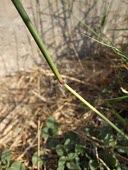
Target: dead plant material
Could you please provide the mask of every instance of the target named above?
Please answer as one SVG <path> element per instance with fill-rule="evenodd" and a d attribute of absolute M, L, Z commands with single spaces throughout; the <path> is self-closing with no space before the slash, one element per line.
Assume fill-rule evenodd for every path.
<path fill-rule="evenodd" d="M 26 154 L 29 158 L 32 152 L 27 152 L 33 148 L 34 148 L 37 143 L 37 123 L 40 119 L 41 124 L 45 122 L 49 116 L 54 116 L 57 121 L 62 125 L 61 127 L 60 134 L 66 132 L 70 130 L 74 130 L 81 127 L 81 122 L 86 122 L 91 121 L 92 117 L 91 114 L 85 114 L 86 110 L 82 109 L 81 104 L 73 95 L 66 91 L 63 87 L 58 84 L 57 80 L 54 79 L 52 72 L 47 69 L 40 67 L 36 67 L 30 71 L 24 72 L 19 72 L 14 75 L 1 78 L 0 87 L 0 145 L 4 144 L 13 151 L 14 158 L 22 159 Z M 85 98 L 90 101 L 102 90 L 103 86 L 103 80 L 111 71 L 111 66 L 110 61 L 104 58 L 99 59 L 101 60 L 87 59 L 82 59 L 82 69 L 77 59 L 69 60 L 63 60 L 60 65 L 58 63 L 58 67 L 62 75 L 65 80 L 69 84 L 80 94 Z M 83 73 L 83 67 L 85 70 Z"/>

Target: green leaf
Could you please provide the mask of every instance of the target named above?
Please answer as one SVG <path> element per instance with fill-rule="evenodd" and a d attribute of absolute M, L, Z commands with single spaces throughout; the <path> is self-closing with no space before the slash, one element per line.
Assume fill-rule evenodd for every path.
<path fill-rule="evenodd" d="M 55 119 L 53 117 L 49 117 L 46 123 L 46 125 L 47 127 L 52 129 L 56 131 L 58 131 L 59 125 L 56 121 L 55 123 Z"/>
<path fill-rule="evenodd" d="M 9 169 L 10 170 L 26 170 L 25 165 L 24 167 L 23 163 L 16 161 L 18 162 L 14 162 Z"/>
<path fill-rule="evenodd" d="M 58 123 L 56 123 L 54 118 L 53 117 L 49 117 L 46 123 L 46 127 L 42 128 L 42 130 L 41 134 L 43 138 L 50 138 L 48 137 L 55 135 L 53 134 L 57 134 L 59 126 Z"/>
<path fill-rule="evenodd" d="M 78 155 L 84 155 L 85 151 L 85 146 L 80 145 L 76 144 L 75 147 L 75 153 Z"/>
<path fill-rule="evenodd" d="M 58 132 L 58 128 L 54 127 L 56 128 L 49 128 L 50 136 L 56 135 Z"/>
<path fill-rule="evenodd" d="M 69 161 L 74 160 L 75 160 L 75 156 L 76 157 L 75 153 L 69 153 L 67 156 Z"/>
<path fill-rule="evenodd" d="M 112 146 L 110 147 L 114 147 L 116 145 L 116 141 L 114 139 L 112 134 L 107 133 L 103 141 L 104 145 L 107 147 Z"/>
<path fill-rule="evenodd" d="M 69 170 L 83 170 L 73 161 L 69 161 L 71 162 L 67 162 L 66 165 Z"/>
<path fill-rule="evenodd" d="M 2 163 L 5 164 L 9 164 L 11 160 L 11 155 L 10 150 L 6 149 L 2 152 L 1 159 Z"/>
<path fill-rule="evenodd" d="M 67 160 L 65 156 L 61 156 L 58 161 L 58 166 L 64 166 Z"/>
<path fill-rule="evenodd" d="M 80 160 L 80 159 L 77 155 L 75 158 L 76 163 L 79 164 Z"/>
<path fill-rule="evenodd" d="M 56 123 L 54 118 L 53 117 L 49 117 L 46 123 L 46 127 L 43 128 L 41 133 L 43 138 L 49 138 L 49 137 L 54 135 L 57 134 L 59 127 L 58 123 Z"/>
<path fill-rule="evenodd" d="M 49 131 L 50 130 L 46 127 L 44 127 L 41 132 L 42 139 L 43 138 L 48 138 L 50 136 Z"/>
<path fill-rule="evenodd" d="M 71 140 L 69 138 L 65 141 L 64 146 L 69 145 L 70 145 Z"/>
<path fill-rule="evenodd" d="M 64 147 L 67 153 L 72 152 L 70 151 L 74 151 L 74 140 L 72 143 L 71 140 L 69 138 L 65 141 L 64 146 Z"/>
<path fill-rule="evenodd" d="M 89 166 L 91 170 L 96 170 L 99 166 L 97 161 L 95 160 L 90 160 L 89 162 Z"/>
<path fill-rule="evenodd" d="M 66 154 L 66 153 L 65 149 L 63 145 L 57 145 L 56 150 L 58 156 L 65 156 Z"/>
<path fill-rule="evenodd" d="M 75 142 L 77 141 L 73 140 L 72 140 L 69 138 L 65 141 L 64 146 L 64 147 L 67 153 L 71 152 L 75 152 L 75 149 L 74 151 L 75 147 Z"/>
<path fill-rule="evenodd" d="M 119 146 L 118 145 L 117 150 L 119 153 L 124 153 L 122 154 L 126 153 L 128 156 L 128 147 Z"/>
<path fill-rule="evenodd" d="M 47 157 L 47 156 L 43 150 L 41 151 L 40 152 L 40 157 L 39 162 L 40 160 L 40 166 L 44 165 L 46 163 Z M 38 152 L 35 152 L 33 156 L 32 157 L 32 164 L 37 166 L 38 164 Z"/>
<path fill-rule="evenodd" d="M 58 167 L 57 170 L 64 170 L 66 168 L 64 167 L 66 166 L 62 165 Z"/>

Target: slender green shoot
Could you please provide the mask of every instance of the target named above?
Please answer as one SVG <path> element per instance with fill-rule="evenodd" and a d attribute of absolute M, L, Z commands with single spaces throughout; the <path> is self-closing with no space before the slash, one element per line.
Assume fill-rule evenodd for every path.
<path fill-rule="evenodd" d="M 117 97 L 116 98 L 106 99 L 108 101 L 121 101 L 125 99 L 128 99 L 128 95 L 125 96 Z"/>
<path fill-rule="evenodd" d="M 126 135 L 119 129 L 110 121 L 102 114 L 89 103 L 84 99 L 70 87 L 66 84 L 65 84 L 54 63 L 52 59 L 48 53 L 36 30 L 28 16 L 20 1 L 18 0 L 12 0 L 12 1 L 14 5 L 18 11 L 23 20 L 31 34 L 35 40 L 37 44 L 45 58 L 53 72 L 57 78 L 60 83 L 64 85 L 64 87 L 68 90 L 74 95 L 82 102 L 86 105 L 99 116 L 111 126 L 119 133 L 123 136 L 128 140 L 128 136 Z"/>
<path fill-rule="evenodd" d="M 117 112 L 115 111 L 117 110 L 112 109 L 112 113 L 117 117 L 124 126 L 128 126 L 128 122 Z"/>
<path fill-rule="evenodd" d="M 27 27 L 33 37 L 41 51 L 49 65 L 55 75 L 61 84 L 63 84 L 63 80 L 56 67 L 48 52 L 45 47 L 35 28 L 25 10 L 21 2 L 19 1 L 21 0 L 12 0 L 12 1 L 14 5 L 18 11 L 20 15 Z"/>
<path fill-rule="evenodd" d="M 84 26 L 99 39 L 102 41 L 100 41 L 98 40 L 87 35 L 86 36 L 83 32 L 84 35 L 93 40 L 100 44 L 112 49 L 114 52 L 116 54 L 126 59 L 128 59 L 128 57 L 124 54 L 123 53 L 123 52 L 114 46 L 113 45 L 113 44 L 108 40 L 107 40 L 104 38 L 99 35 L 101 34 L 99 34 L 94 30 L 90 27 L 84 22 L 72 13 L 72 16 L 75 18 Z M 112 44 L 112 45 L 109 45 L 108 42 L 111 44 Z"/>
<path fill-rule="evenodd" d="M 70 87 L 66 84 L 64 84 L 65 88 L 67 89 L 73 94 L 82 102 L 87 106 L 93 111 L 100 117 L 105 121 L 119 133 L 125 137 L 127 140 L 128 138 L 128 136 L 126 135 L 118 128 L 110 121 L 102 114 L 94 107 L 83 98 L 76 92 Z"/>
<path fill-rule="evenodd" d="M 74 18 L 75 18 L 84 26 L 91 32 L 96 36 L 99 38 L 101 38 L 100 35 L 101 34 L 99 34 L 89 26 L 84 22 L 72 13 L 71 13 Z M 70 12 L 70 11 L 69 10 L 69 12 Z"/>
<path fill-rule="evenodd" d="M 117 54 L 126 59 L 128 59 L 128 57 L 127 56 L 123 54 L 123 52 L 114 46 L 107 44 L 102 41 L 100 41 L 85 34 L 84 33 L 85 36 L 100 44 L 110 48 Z"/>
<path fill-rule="evenodd" d="M 114 31 L 128 31 L 128 28 L 119 28 L 115 29 L 109 29 L 107 30 Z"/>
<path fill-rule="evenodd" d="M 102 18 L 100 26 L 100 35 L 102 36 L 103 31 L 106 21 L 107 17 L 109 13 L 110 7 L 111 9 L 112 3 L 114 1 L 110 0 L 112 1 L 110 3 L 109 1 L 105 8 L 103 17 Z"/>

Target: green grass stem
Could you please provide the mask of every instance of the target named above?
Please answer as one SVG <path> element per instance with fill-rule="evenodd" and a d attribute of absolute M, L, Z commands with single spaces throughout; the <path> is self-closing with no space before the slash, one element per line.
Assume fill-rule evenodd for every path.
<path fill-rule="evenodd" d="M 108 44 L 103 42 L 104 41 L 100 41 L 96 39 L 85 34 L 83 35 L 85 36 L 100 44 L 107 47 L 112 49 L 115 53 L 116 54 L 128 60 L 128 57 L 127 56 L 123 54 L 123 52 L 114 46 Z"/>
<path fill-rule="evenodd" d="M 61 76 L 58 71 L 55 65 L 48 52 L 43 43 L 36 30 L 29 17 L 27 14 L 27 13 L 24 8 L 20 1 L 21 0 L 12 0 L 13 3 L 20 15 L 27 27 L 33 37 L 41 51 L 49 65 L 52 70 L 57 78 L 62 85 L 63 83 L 63 78 L 62 80 Z"/>
<path fill-rule="evenodd" d="M 67 89 L 73 94 L 83 103 L 87 106 L 93 111 L 101 118 L 105 121 L 119 133 L 122 135 L 128 140 L 128 136 L 126 135 L 117 127 L 109 120 L 100 112 L 94 107 L 83 98 L 76 92 L 70 87 L 66 84 L 64 84 L 65 88 Z"/>
<path fill-rule="evenodd" d="M 122 135 L 128 140 L 128 136 L 127 136 L 119 129 L 110 121 L 102 114 L 90 104 L 77 93 L 70 87 L 66 84 L 65 84 L 54 63 L 52 59 L 48 53 L 47 50 L 44 45 L 36 30 L 28 16 L 24 8 L 19 0 L 12 0 L 12 1 L 14 5 L 18 11 L 23 20 L 31 34 L 35 40 L 37 44 L 45 58 L 53 72 L 61 84 L 63 84 L 66 89 L 68 90 L 74 95 L 82 102 L 87 106 L 99 116 L 111 126 L 119 133 Z"/>
<path fill-rule="evenodd" d="M 112 49 L 114 52 L 116 54 L 128 60 L 128 56 L 123 53 L 122 51 L 117 48 L 107 39 L 107 40 L 100 35 L 102 34 L 100 34 L 95 31 L 89 26 L 84 22 L 83 23 L 82 19 L 80 19 L 72 13 L 71 13 L 73 17 L 77 19 L 80 23 L 92 33 L 94 34 L 92 35 L 95 35 L 98 39 L 102 40 L 100 41 L 98 40 L 89 36 L 84 34 L 85 36 L 95 41 L 100 44 Z M 111 44 L 113 45 L 109 45 L 108 42 Z"/>
<path fill-rule="evenodd" d="M 101 21 L 100 28 L 100 36 L 102 36 L 104 27 L 106 22 L 107 16 L 108 18 L 109 11 L 112 5 L 113 0 L 110 1 L 112 2 L 108 2 L 104 10 L 104 13 Z"/>
<path fill-rule="evenodd" d="M 116 29 L 107 29 L 110 31 L 128 31 L 128 28 L 118 28 Z"/>
<path fill-rule="evenodd" d="M 121 120 L 120 121 L 124 126 L 128 126 L 128 122 L 117 112 L 115 111 L 117 110 L 112 109 L 112 113 L 119 119 L 117 120 Z"/>

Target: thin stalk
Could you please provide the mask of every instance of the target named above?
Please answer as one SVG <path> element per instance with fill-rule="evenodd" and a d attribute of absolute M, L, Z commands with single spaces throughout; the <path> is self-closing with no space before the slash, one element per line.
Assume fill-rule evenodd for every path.
<path fill-rule="evenodd" d="M 103 38 L 99 35 L 101 34 L 99 34 L 95 31 L 93 29 L 80 19 L 71 12 L 72 16 L 75 18 L 84 26 L 91 32 L 96 36 L 99 38 Z M 70 11 L 69 10 L 69 12 L 70 12 Z"/>
<path fill-rule="evenodd" d="M 111 126 L 119 133 L 123 136 L 128 140 L 128 136 L 127 136 L 119 129 L 110 121 L 96 109 L 89 103 L 84 99 L 70 87 L 66 84 L 64 82 L 55 65 L 52 59 L 48 53 L 47 50 L 44 45 L 36 30 L 28 16 L 20 1 L 18 0 L 12 0 L 12 1 L 14 5 L 18 11 L 23 20 L 26 25 L 28 29 L 32 35 L 41 51 L 49 65 L 55 75 L 60 83 L 63 84 L 64 87 L 68 90 L 74 95 L 87 106 L 99 116 Z"/>
<path fill-rule="evenodd" d="M 102 36 L 104 27 L 106 22 L 107 16 L 108 18 L 109 11 L 112 5 L 113 1 L 111 0 L 112 1 L 107 3 L 109 4 L 105 7 L 104 14 L 101 21 L 100 28 L 100 36 Z"/>
<path fill-rule="evenodd" d="M 87 106 L 93 111 L 100 117 L 105 121 L 119 133 L 123 136 L 128 140 L 128 136 L 126 135 L 117 127 L 110 121 L 102 114 L 94 107 L 83 98 L 76 92 L 70 87 L 69 87 L 65 82 L 64 87 L 67 89 L 73 94 L 82 102 Z"/>
<path fill-rule="evenodd" d="M 128 31 L 128 28 L 119 28 L 115 29 L 109 29 L 107 30 L 114 31 Z"/>
<path fill-rule="evenodd" d="M 21 0 L 12 0 L 13 3 L 20 15 L 27 27 L 33 37 L 41 51 L 49 65 L 55 75 L 60 83 L 63 84 L 63 80 L 56 67 L 48 52 L 43 43 L 36 30 L 29 17 L 27 14 L 27 13 L 24 8 L 20 1 Z"/>
<path fill-rule="evenodd" d="M 38 133 L 37 131 L 38 135 L 38 170 L 40 170 L 40 120 L 38 120 Z"/>
<path fill-rule="evenodd" d="M 128 124 L 126 120 L 117 112 L 113 109 L 112 110 L 113 114 L 117 117 L 124 126 L 128 126 Z"/>
<path fill-rule="evenodd" d="M 85 36 L 100 44 L 110 48 L 117 54 L 122 57 L 126 59 L 128 59 L 128 57 L 124 55 L 122 51 L 117 48 L 113 46 L 103 42 L 104 41 L 100 41 L 96 39 L 85 34 L 83 35 Z"/>
<path fill-rule="evenodd" d="M 86 36 L 89 38 L 90 38 L 100 44 L 106 46 L 110 48 L 114 51 L 115 54 L 117 54 L 122 57 L 126 59 L 128 59 L 128 57 L 125 55 L 124 55 L 122 51 L 118 49 L 114 46 L 112 46 L 114 45 L 109 41 L 110 44 L 112 44 L 112 45 L 110 45 L 109 45 L 107 41 L 109 40 L 107 40 L 105 39 L 100 36 L 100 34 L 99 34 L 90 27 L 80 19 L 77 17 L 72 13 L 72 16 L 75 18 L 84 26 L 98 38 L 101 40 L 102 40 L 102 42 L 95 39 L 91 37 L 84 34 Z"/>

